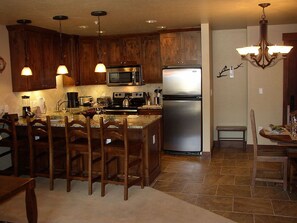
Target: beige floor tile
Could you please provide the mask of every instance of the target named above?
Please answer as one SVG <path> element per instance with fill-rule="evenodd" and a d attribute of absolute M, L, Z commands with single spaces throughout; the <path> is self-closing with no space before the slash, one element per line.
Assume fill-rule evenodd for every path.
<path fill-rule="evenodd" d="M 249 213 L 268 214 L 273 214 L 273 211 L 271 201 L 268 199 L 250 198 L 234 198 L 234 211 L 237 212 Z"/>
<path fill-rule="evenodd" d="M 297 218 L 285 217 L 276 216 L 266 215 L 255 215 L 255 223 L 295 223 L 297 222 Z"/>
<path fill-rule="evenodd" d="M 230 197 L 212 196 L 207 196 L 199 195 L 197 198 L 197 206 L 213 211 L 232 211 L 233 199 Z"/>
<path fill-rule="evenodd" d="M 166 192 L 181 192 L 183 189 L 185 185 L 181 183 L 174 183 L 167 181 L 158 181 L 154 184 L 153 188 L 154 188 L 161 191 Z"/>
<path fill-rule="evenodd" d="M 206 175 L 204 179 L 204 184 L 215 185 L 234 185 L 235 180 L 235 176 L 229 175 Z"/>
<path fill-rule="evenodd" d="M 233 168 L 235 167 L 222 167 L 221 172 L 222 175 L 227 175 L 244 176 L 249 176 L 251 175 L 250 171 L 251 172 L 250 168 L 245 168 L 239 167 Z"/>
<path fill-rule="evenodd" d="M 215 195 L 217 190 L 217 185 L 207 185 L 199 183 L 187 183 L 183 189 L 182 192 L 185 193 L 198 194 L 211 195 Z"/>
<path fill-rule="evenodd" d="M 292 217 L 296 217 L 297 219 L 297 202 L 295 201 L 288 201 L 276 200 L 272 200 L 272 203 L 274 211 L 275 214 L 278 215 Z"/>
<path fill-rule="evenodd" d="M 253 191 L 252 189 L 252 197 L 259 198 L 271 199 L 284 200 L 289 200 L 289 197 L 287 192 L 282 190 L 284 189 L 281 187 L 255 187 Z"/>
<path fill-rule="evenodd" d="M 254 223 L 254 221 L 253 214 L 238 213 L 232 212 L 215 211 L 214 212 L 220 215 L 230 219 L 236 222 L 241 223 Z"/>
<path fill-rule="evenodd" d="M 251 197 L 251 191 L 250 186 L 246 186 L 228 185 L 220 185 L 218 186 L 217 195 L 224 196 L 244 197 Z"/>

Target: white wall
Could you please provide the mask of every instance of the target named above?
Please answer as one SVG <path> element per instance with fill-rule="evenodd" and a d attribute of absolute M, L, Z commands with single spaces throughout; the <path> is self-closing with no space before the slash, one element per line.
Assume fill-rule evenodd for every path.
<path fill-rule="evenodd" d="M 225 125 L 240 125 L 247 126 L 247 62 L 242 61 L 235 48 L 246 46 L 246 29 L 238 29 L 236 30 L 216 30 L 212 32 L 213 54 L 213 74 L 214 84 L 213 88 L 214 100 L 214 126 Z M 231 66 L 235 67 L 242 63 L 242 65 L 238 69 L 234 70 L 234 78 L 229 78 L 229 71 L 222 73 L 222 75 L 228 75 L 220 78 L 216 78 L 226 65 L 228 70 Z M 215 129 L 214 130 L 215 139 L 217 140 L 217 133 Z"/>

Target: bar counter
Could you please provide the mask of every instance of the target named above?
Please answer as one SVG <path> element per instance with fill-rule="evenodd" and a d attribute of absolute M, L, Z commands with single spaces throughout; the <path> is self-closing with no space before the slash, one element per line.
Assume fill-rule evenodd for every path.
<path fill-rule="evenodd" d="M 128 122 L 128 134 L 129 139 L 137 139 L 142 141 L 144 149 L 145 155 L 145 185 L 150 185 L 160 173 L 161 169 L 161 162 L 160 158 L 161 148 L 161 115 L 104 115 L 96 115 L 91 119 L 92 137 L 100 137 L 100 125 L 99 120 L 101 116 L 105 120 L 110 119 L 121 120 L 126 117 Z M 65 137 L 65 129 L 64 116 L 67 115 L 69 120 L 76 119 L 80 119 L 84 121 L 85 119 L 84 115 L 78 114 L 62 113 L 58 115 L 56 114 L 48 114 L 51 118 L 51 123 L 53 130 L 53 135 L 61 137 Z M 20 117 L 17 123 L 16 122 L 17 133 L 21 135 L 27 134 L 26 130 L 27 126 L 26 119 Z M 45 116 L 42 116 L 41 119 L 45 119 Z"/>

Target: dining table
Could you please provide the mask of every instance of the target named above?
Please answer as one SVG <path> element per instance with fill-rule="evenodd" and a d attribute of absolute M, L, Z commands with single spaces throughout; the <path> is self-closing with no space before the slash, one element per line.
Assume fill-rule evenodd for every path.
<path fill-rule="evenodd" d="M 266 128 L 261 129 L 259 132 L 259 133 L 261 136 L 270 140 L 277 143 L 279 146 L 288 147 L 292 148 L 297 151 L 297 136 L 293 137 L 289 130 L 284 127 L 283 126 L 284 131 L 277 133 L 279 132 L 270 131 Z"/>

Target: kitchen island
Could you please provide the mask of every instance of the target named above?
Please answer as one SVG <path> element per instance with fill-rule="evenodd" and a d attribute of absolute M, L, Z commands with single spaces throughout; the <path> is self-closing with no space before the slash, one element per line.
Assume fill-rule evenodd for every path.
<path fill-rule="evenodd" d="M 145 168 L 145 185 L 150 185 L 155 179 L 159 174 L 161 169 L 160 164 L 161 140 L 161 115 L 140 115 L 142 116 L 134 115 L 95 115 L 91 120 L 92 136 L 96 138 L 100 138 L 100 125 L 99 120 L 102 116 L 104 120 L 113 119 L 122 121 L 121 120 L 126 117 L 128 121 L 128 129 L 129 139 L 136 139 L 142 141 L 145 154 L 145 158 L 144 162 Z M 53 135 L 61 137 L 65 137 L 65 131 L 64 116 L 67 115 L 70 120 L 74 119 L 78 119 L 85 120 L 85 117 L 82 115 L 66 113 L 62 113 L 58 114 L 54 113 L 50 115 L 51 119 L 51 124 L 53 128 Z M 26 130 L 27 126 L 25 118 L 19 118 L 19 119 L 16 125 L 18 134 L 22 135 L 26 134 Z M 45 116 L 40 118 L 45 120 Z"/>

